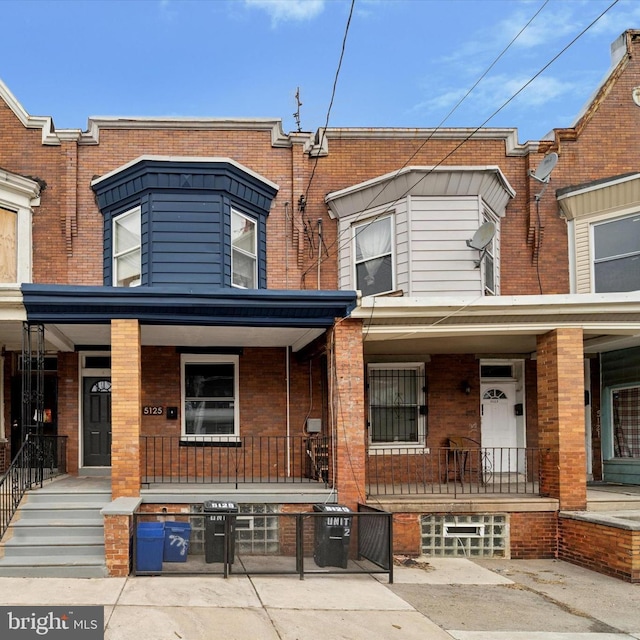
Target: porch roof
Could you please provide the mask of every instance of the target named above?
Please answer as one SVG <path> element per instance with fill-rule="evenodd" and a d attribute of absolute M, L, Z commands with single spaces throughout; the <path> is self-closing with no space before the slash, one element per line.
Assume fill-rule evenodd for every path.
<path fill-rule="evenodd" d="M 143 344 L 197 346 L 201 344 L 225 346 L 292 346 L 299 349 L 333 325 L 335 319 L 347 316 L 356 305 L 358 294 L 354 291 L 328 291 L 213 289 L 206 287 L 192 287 L 187 290 L 170 287 L 141 287 L 131 288 L 26 284 L 22 289 L 28 321 L 46 324 L 48 340 L 60 350 L 70 350 L 80 345 L 109 344 L 111 319 L 138 319 L 143 327 Z M 219 328 L 213 333 L 205 330 L 212 327 Z"/>
<path fill-rule="evenodd" d="M 584 333 L 584 348 L 586 353 L 594 353 L 640 345 L 640 291 L 619 293 L 480 297 L 476 298 L 462 297 L 419 298 L 413 297 L 365 297 L 351 315 L 363 319 L 367 354 L 378 353 L 384 344 L 385 354 L 414 354 L 419 351 L 427 353 L 530 354 L 536 351 L 536 336 L 561 327 L 581 328 Z"/>

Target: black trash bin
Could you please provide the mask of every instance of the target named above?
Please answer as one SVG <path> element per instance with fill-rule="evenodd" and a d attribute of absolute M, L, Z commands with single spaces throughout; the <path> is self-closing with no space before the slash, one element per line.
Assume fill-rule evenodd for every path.
<path fill-rule="evenodd" d="M 225 522 L 229 518 L 229 563 L 233 563 L 235 554 L 235 537 L 236 515 L 238 512 L 237 504 L 233 502 L 208 500 L 203 503 L 203 511 L 205 515 L 205 563 L 224 562 L 225 535 Z"/>
<path fill-rule="evenodd" d="M 315 530 L 314 561 L 319 567 L 331 566 L 347 568 L 353 517 L 349 508 L 343 505 L 325 504 L 314 504 L 314 511 L 326 513 L 325 517 L 315 516 Z"/>

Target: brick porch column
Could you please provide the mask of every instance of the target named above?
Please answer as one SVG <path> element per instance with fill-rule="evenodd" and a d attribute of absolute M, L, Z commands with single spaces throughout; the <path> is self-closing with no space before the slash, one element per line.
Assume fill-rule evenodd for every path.
<path fill-rule="evenodd" d="M 344 319 L 337 322 L 329 334 L 328 351 L 330 355 L 329 374 L 330 400 L 333 404 L 330 409 L 334 419 L 333 435 L 336 439 L 335 449 L 336 455 L 335 465 L 336 481 L 339 502 L 355 510 L 358 503 L 365 501 L 365 444 L 366 438 L 364 400 L 364 370 L 362 328 L 362 321 L 358 319 Z"/>
<path fill-rule="evenodd" d="M 586 452 L 585 439 L 584 396 L 583 332 L 579 329 L 556 329 L 537 338 L 537 376 L 539 445 L 542 451 L 541 474 L 541 493 L 559 499 L 559 508 L 566 510 L 581 510 L 586 508 Z"/>
<path fill-rule="evenodd" d="M 136 497 L 140 495 L 140 484 L 141 480 L 140 465 L 141 390 L 141 357 L 140 328 L 137 319 L 113 319 L 111 325 L 112 431 L 111 466 L 112 488 L 112 500 L 122 497 Z"/>

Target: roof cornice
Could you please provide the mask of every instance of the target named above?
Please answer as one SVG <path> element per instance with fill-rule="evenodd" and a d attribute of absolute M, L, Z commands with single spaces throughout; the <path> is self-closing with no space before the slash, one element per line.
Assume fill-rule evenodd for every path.
<path fill-rule="evenodd" d="M 27 112 L 7 86 L 0 79 L 0 97 L 7 105 L 25 128 L 42 130 L 42 145 L 60 145 L 60 139 L 54 128 L 52 118 L 48 116 L 32 116 Z"/>
<path fill-rule="evenodd" d="M 352 139 L 359 140 L 371 140 L 402 139 L 421 140 L 440 139 L 465 141 L 488 140 L 504 141 L 506 156 L 524 156 L 538 152 L 539 143 L 533 140 L 523 144 L 518 143 L 518 132 L 516 128 L 395 128 L 320 128 L 314 138 L 310 138 L 304 150 L 312 157 L 329 155 L 328 143 L 329 139 L 344 140 Z"/>
<path fill-rule="evenodd" d="M 270 133 L 272 147 L 289 147 L 293 144 L 289 136 L 283 132 L 281 119 L 257 118 L 253 119 L 231 118 L 175 117 L 119 117 L 93 116 L 88 119 L 88 130 L 80 135 L 78 143 L 84 145 L 99 145 L 101 130 L 177 130 L 200 131 L 260 131 Z"/>

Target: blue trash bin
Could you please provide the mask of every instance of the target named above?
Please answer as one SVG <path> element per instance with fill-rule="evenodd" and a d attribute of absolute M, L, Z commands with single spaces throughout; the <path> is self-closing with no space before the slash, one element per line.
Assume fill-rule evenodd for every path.
<path fill-rule="evenodd" d="M 186 562 L 190 540 L 191 526 L 189 523 L 176 521 L 168 521 L 164 523 L 164 553 L 163 558 L 165 562 Z"/>
<path fill-rule="evenodd" d="M 136 563 L 136 571 L 162 571 L 164 539 L 165 535 L 163 522 L 141 522 L 137 524 Z"/>

